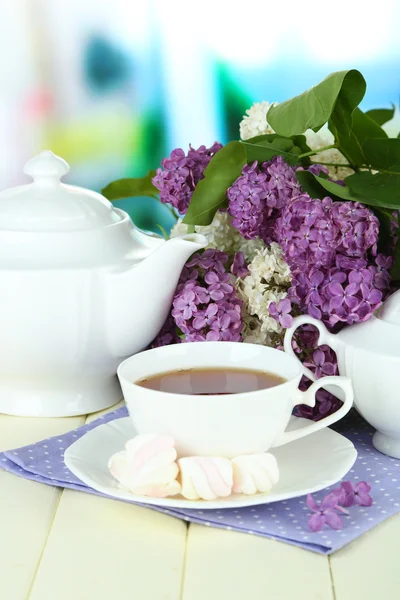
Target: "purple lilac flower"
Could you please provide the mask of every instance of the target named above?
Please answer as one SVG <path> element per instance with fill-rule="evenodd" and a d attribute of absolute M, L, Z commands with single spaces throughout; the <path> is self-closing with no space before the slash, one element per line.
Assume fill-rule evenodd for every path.
<path fill-rule="evenodd" d="M 390 287 L 391 278 L 389 272 L 393 265 L 393 258 L 379 254 L 375 257 L 375 265 L 370 265 L 368 269 L 374 277 L 374 284 L 376 288 L 380 290 L 384 293 L 388 291 Z"/>
<path fill-rule="evenodd" d="M 233 218 L 232 223 L 245 239 L 253 239 L 259 237 L 268 243 L 272 241 L 271 236 L 272 232 L 271 223 L 275 223 L 277 214 L 292 197 L 300 192 L 300 187 L 295 175 L 295 169 L 288 165 L 280 155 L 270 161 L 260 164 L 256 161 L 251 165 L 245 165 L 240 176 L 227 191 L 228 202 L 228 211 Z"/>
<path fill-rule="evenodd" d="M 319 333 L 317 328 L 312 325 L 303 325 L 296 333 L 296 337 L 298 338 L 299 342 L 303 348 L 315 348 L 318 344 Z"/>
<path fill-rule="evenodd" d="M 232 284 L 228 283 L 230 280 L 229 274 L 227 273 L 220 274 L 215 271 L 209 271 L 205 274 L 204 281 L 209 285 L 208 290 L 211 299 L 215 301 L 219 301 L 223 299 L 226 295 L 234 293 L 234 288 Z"/>
<path fill-rule="evenodd" d="M 176 327 L 178 327 L 184 335 L 183 341 L 240 341 L 242 328 L 241 309 L 241 302 L 236 296 L 234 285 L 232 284 L 233 276 L 227 272 L 229 258 L 227 254 L 213 249 L 209 249 L 204 252 L 195 254 L 187 263 L 176 290 L 171 313 Z"/>
<path fill-rule="evenodd" d="M 169 314 L 167 319 L 163 327 L 151 345 L 151 348 L 159 347 L 176 343 L 179 341 L 176 331 L 176 324 L 171 314 Z"/>
<path fill-rule="evenodd" d="M 316 394 L 316 403 L 314 407 L 311 407 L 307 405 L 299 405 L 295 407 L 294 412 L 295 416 L 317 421 L 337 411 L 342 406 L 342 402 L 331 393 L 323 389 L 319 389 Z M 303 377 L 298 388 L 302 391 L 306 391 L 311 384 L 311 382 L 307 378 Z"/>
<path fill-rule="evenodd" d="M 285 259 L 291 267 L 292 280 L 288 295 L 292 302 L 298 305 L 301 312 L 305 312 L 318 319 L 322 319 L 328 326 L 333 327 L 342 324 L 351 324 L 367 320 L 380 305 L 384 296 L 390 289 L 390 276 L 388 270 L 391 261 L 382 255 L 375 258 L 375 264 L 369 264 L 370 255 L 375 256 L 379 224 L 372 212 L 358 203 L 344 202 L 334 202 L 328 197 L 321 200 L 312 199 L 306 194 L 301 194 L 286 205 L 276 223 L 275 230 L 276 241 L 281 244 Z"/>
<path fill-rule="evenodd" d="M 369 493 L 372 487 L 367 483 L 363 481 L 356 484 L 356 485 L 349 481 L 341 483 L 341 490 L 343 494 L 343 498 L 341 504 L 345 507 L 349 507 L 355 504 L 362 506 L 370 506 L 373 504 L 373 500 Z"/>
<path fill-rule="evenodd" d="M 290 300 L 287 298 L 279 300 L 278 305 L 274 302 L 271 303 L 268 308 L 269 314 L 277 321 L 286 329 L 292 326 L 293 322 L 293 318 L 290 314 L 292 308 Z"/>
<path fill-rule="evenodd" d="M 162 159 L 162 168 L 157 169 L 156 175 L 152 180 L 153 184 L 160 192 L 160 198 L 161 202 L 170 204 L 177 209 L 180 214 L 186 214 L 194 190 L 198 182 L 204 177 L 203 173 L 211 159 L 218 150 L 222 148 L 222 144 L 216 142 L 208 149 L 204 145 L 196 149 L 190 147 L 187 155 L 179 148 L 172 151 L 170 157 Z"/>
<path fill-rule="evenodd" d="M 309 509 L 314 513 L 309 518 L 308 523 L 309 529 L 313 532 L 318 532 L 323 528 L 325 524 L 334 530 L 338 530 L 342 528 L 342 521 L 336 511 L 339 510 L 342 512 L 347 513 L 347 511 L 339 506 L 338 501 L 339 503 L 340 496 L 337 491 L 333 491 L 323 498 L 319 505 L 315 500 L 311 494 L 308 494 L 306 502 Z"/>
<path fill-rule="evenodd" d="M 221 274 L 226 272 L 225 264 L 228 259 L 228 255 L 225 253 L 218 250 L 212 249 L 207 249 L 201 254 L 198 253 L 192 256 L 192 257 L 186 264 L 187 267 L 191 267 L 195 266 L 200 267 L 205 271 L 211 270 L 211 269 Z"/>
<path fill-rule="evenodd" d="M 243 252 L 236 252 L 234 258 L 231 268 L 231 273 L 236 277 L 245 278 L 249 273 L 245 260 Z"/>
<path fill-rule="evenodd" d="M 337 251 L 350 256 L 364 256 L 367 250 L 370 249 L 373 255 L 376 255 L 376 247 L 378 239 L 379 229 L 379 222 L 376 216 L 366 207 L 357 202 L 336 202 L 332 204 L 331 212 L 333 221 L 340 230 L 341 236 Z"/>
<path fill-rule="evenodd" d="M 196 330 L 200 330 L 207 326 L 211 326 L 217 317 L 218 309 L 218 305 L 215 303 L 210 303 L 205 310 L 198 311 L 196 316 L 193 321 L 193 328 Z"/>
<path fill-rule="evenodd" d="M 191 289 L 185 289 L 181 294 L 175 297 L 173 304 L 172 317 L 182 316 L 184 320 L 190 319 L 197 311 L 197 306 L 195 302 L 195 292 Z"/>
<path fill-rule="evenodd" d="M 300 194 L 289 202 L 285 207 L 276 223 L 275 230 L 276 240 L 282 247 L 286 262 L 297 271 L 310 266 L 318 267 L 329 267 L 333 262 L 340 232 L 337 226 L 329 215 L 330 205 L 326 202 L 311 199 L 308 194 Z"/>
<path fill-rule="evenodd" d="M 319 505 L 310 493 L 307 497 L 307 507 L 314 513 L 309 517 L 308 526 L 312 532 L 318 532 L 327 524 L 330 528 L 337 530 L 342 528 L 342 521 L 336 511 L 348 514 L 346 508 L 357 504 L 361 506 L 372 506 L 373 500 L 369 493 L 371 489 L 370 485 L 364 481 L 354 485 L 351 481 L 341 482 L 340 487 L 333 490 L 324 497 Z"/>
<path fill-rule="evenodd" d="M 327 175 L 329 174 L 329 171 L 327 167 L 323 165 L 313 163 L 306 169 L 310 172 L 317 176 L 320 176 L 322 172 L 323 173 Z M 296 170 L 302 170 L 304 169 L 300 167 Z"/>
<path fill-rule="evenodd" d="M 304 361 L 304 365 L 312 370 L 315 375 L 317 379 L 324 376 L 329 376 L 336 375 L 338 370 L 335 353 L 326 345 L 321 346 L 314 351 L 312 355 L 312 361 L 308 360 Z"/>

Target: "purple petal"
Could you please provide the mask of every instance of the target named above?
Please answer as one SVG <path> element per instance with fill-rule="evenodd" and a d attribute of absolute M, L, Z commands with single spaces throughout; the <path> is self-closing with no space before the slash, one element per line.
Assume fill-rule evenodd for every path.
<path fill-rule="evenodd" d="M 337 505 L 338 501 L 338 493 L 334 491 L 326 495 L 323 499 L 321 503 L 321 509 L 323 510 L 333 508 Z"/>
<path fill-rule="evenodd" d="M 334 364 L 332 363 L 327 362 L 323 364 L 322 369 L 322 370 L 325 376 L 326 375 L 330 376 L 335 375 L 335 373 L 336 369 Z"/>
<path fill-rule="evenodd" d="M 360 302 L 356 297 L 353 296 L 349 296 L 344 299 L 345 303 L 352 311 L 358 306 Z"/>
<path fill-rule="evenodd" d="M 379 303 L 382 299 L 382 292 L 376 289 L 372 289 L 369 296 L 368 301 L 371 305 L 374 305 Z"/>
<path fill-rule="evenodd" d="M 315 365 L 320 366 L 324 364 L 325 362 L 325 354 L 322 350 L 318 349 L 313 353 L 313 360 L 315 364 Z"/>
<path fill-rule="evenodd" d="M 355 499 L 357 503 L 361 506 L 370 506 L 373 504 L 373 500 L 371 496 L 367 493 L 360 492 L 355 495 Z"/>
<path fill-rule="evenodd" d="M 309 517 L 308 521 L 308 525 L 309 529 L 313 532 L 317 532 L 321 530 L 323 527 L 325 523 L 325 518 L 322 514 L 318 512 L 319 513 L 315 513 Z"/>
<path fill-rule="evenodd" d="M 278 306 L 278 308 L 279 312 L 284 313 L 289 313 L 291 310 L 291 303 L 289 299 L 287 298 L 283 298 L 285 299 L 280 300 Z"/>
<path fill-rule="evenodd" d="M 346 295 L 350 296 L 356 294 L 359 288 L 358 284 L 354 283 L 350 283 L 345 289 Z"/>
<path fill-rule="evenodd" d="M 343 303 L 344 299 L 343 297 L 336 296 L 331 299 L 329 304 L 330 310 L 335 309 L 337 309 L 341 307 Z"/>
<path fill-rule="evenodd" d="M 182 310 L 186 307 L 187 303 L 184 300 L 182 296 L 177 296 L 179 297 L 175 298 L 174 303 L 173 302 L 174 307 L 178 309 L 178 310 Z"/>
<path fill-rule="evenodd" d="M 356 491 L 359 493 L 369 493 L 371 489 L 371 485 L 364 481 L 362 481 L 355 486 L 355 492 Z M 354 486 L 352 486 L 353 487 L 354 489 Z"/>
<path fill-rule="evenodd" d="M 219 282 L 219 278 L 217 274 L 213 271 L 208 271 L 210 272 L 207 272 L 204 279 L 205 279 L 206 283 L 210 284 L 211 285 Z"/>
<path fill-rule="evenodd" d="M 206 310 L 206 315 L 209 316 L 213 316 L 217 314 L 218 310 L 218 305 L 214 303 L 210 303 L 212 304 L 209 304 Z"/>
<path fill-rule="evenodd" d="M 337 530 L 341 529 L 343 525 L 341 519 L 337 513 L 331 508 L 327 509 L 324 513 L 325 521 L 332 529 Z"/>
<path fill-rule="evenodd" d="M 354 505 L 354 489 L 353 484 L 349 481 L 341 483 L 341 491 L 342 489 L 344 495 L 341 499 L 340 503 L 345 507 L 350 507 Z"/>
<path fill-rule="evenodd" d="M 293 323 L 293 318 L 291 315 L 287 314 L 282 314 L 279 319 L 279 321 L 283 328 L 287 329 L 291 327 Z"/>
<path fill-rule="evenodd" d="M 195 317 L 193 321 L 193 328 L 197 330 L 199 330 L 203 328 L 206 324 L 206 320 L 203 315 L 200 317 Z"/>
<path fill-rule="evenodd" d="M 185 307 L 182 314 L 183 314 L 183 318 L 186 320 L 190 319 L 192 316 L 192 312 L 191 308 L 187 306 L 188 307 Z"/>
<path fill-rule="evenodd" d="M 308 314 L 314 318 L 320 320 L 322 316 L 322 314 L 318 307 L 314 306 L 313 304 L 309 304 L 308 307 Z"/>
<path fill-rule="evenodd" d="M 209 341 L 218 341 L 220 340 L 220 336 L 219 332 L 214 330 L 210 330 L 207 334 L 206 336 L 206 340 Z"/>
<path fill-rule="evenodd" d="M 268 307 L 268 309 L 269 313 L 272 317 L 277 318 L 279 314 L 277 308 L 277 306 L 275 302 L 271 302 Z"/>
<path fill-rule="evenodd" d="M 317 503 L 314 498 L 311 494 L 308 494 L 306 499 L 306 503 L 309 509 L 313 511 L 319 511 L 319 508 Z"/>
<path fill-rule="evenodd" d="M 221 300 L 224 298 L 224 293 L 222 290 L 218 289 L 214 289 L 212 290 L 210 289 L 209 293 L 211 298 L 216 301 Z"/>
<path fill-rule="evenodd" d="M 324 280 L 324 275 L 321 271 L 317 271 L 311 276 L 310 280 L 310 284 L 314 287 L 318 287 Z"/>
<path fill-rule="evenodd" d="M 336 282 L 333 282 L 328 285 L 328 289 L 329 293 L 333 296 L 337 296 L 342 297 L 343 295 L 343 288 L 341 284 Z"/>

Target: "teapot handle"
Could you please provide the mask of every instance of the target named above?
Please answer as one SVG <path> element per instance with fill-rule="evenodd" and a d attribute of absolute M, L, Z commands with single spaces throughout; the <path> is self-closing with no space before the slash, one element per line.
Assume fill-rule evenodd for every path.
<path fill-rule="evenodd" d="M 321 345 L 325 344 L 330 346 L 336 352 L 338 345 L 336 335 L 330 333 L 322 322 L 307 315 L 303 315 L 294 318 L 292 326 L 286 330 L 284 340 L 284 351 L 301 362 L 292 348 L 292 339 L 298 327 L 306 324 L 315 326 L 318 330 L 319 334 L 318 344 Z M 316 381 L 316 378 L 312 371 L 306 367 L 301 363 L 304 375 L 312 381 Z"/>

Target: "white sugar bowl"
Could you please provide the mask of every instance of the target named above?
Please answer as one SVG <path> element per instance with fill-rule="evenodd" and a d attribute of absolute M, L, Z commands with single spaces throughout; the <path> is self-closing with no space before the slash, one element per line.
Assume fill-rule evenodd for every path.
<path fill-rule="evenodd" d="M 119 401 L 121 392 L 116 376 L 117 366 L 122 360 L 146 347 L 161 329 L 169 310 L 182 267 L 191 254 L 206 245 L 206 240 L 202 235 L 192 234 L 164 242 L 163 238 L 139 231 L 124 211 L 115 209 L 110 202 L 98 193 L 61 183 L 59 179 L 69 171 L 68 163 L 46 150 L 28 162 L 23 172 L 34 178 L 33 183 L 0 192 L 0 412 L 13 415 L 54 417 L 84 414 L 108 407 Z"/>

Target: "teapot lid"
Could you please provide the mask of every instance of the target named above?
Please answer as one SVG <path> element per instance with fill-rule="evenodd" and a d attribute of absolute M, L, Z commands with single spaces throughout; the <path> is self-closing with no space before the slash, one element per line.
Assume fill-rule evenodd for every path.
<path fill-rule="evenodd" d="M 104 267 L 121 268 L 125 264 L 133 264 L 139 262 L 164 241 L 160 236 L 146 234 L 137 229 L 127 213 L 119 209 L 114 208 L 110 202 L 100 194 L 86 189 L 64 184 L 60 180 L 70 169 L 66 162 L 49 151 L 44 151 L 27 163 L 23 171 L 34 179 L 33 183 L 9 189 L 0 193 L 0 268 L 26 270 L 51 268 L 58 269 Z"/>
<path fill-rule="evenodd" d="M 83 188 L 62 183 L 60 179 L 70 171 L 67 162 L 50 151 L 44 151 L 35 157 L 28 161 L 24 168 L 24 173 L 32 177 L 33 183 L 12 188 L 0 192 L 0 230 L 7 231 L 41 232 L 74 231 L 91 230 L 105 227 L 121 220 L 120 211 L 115 211 L 111 203 L 100 194 Z"/>

